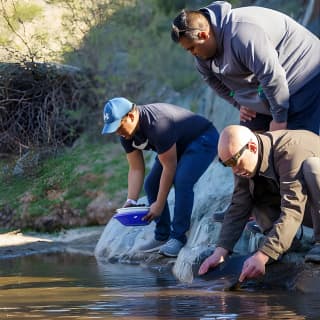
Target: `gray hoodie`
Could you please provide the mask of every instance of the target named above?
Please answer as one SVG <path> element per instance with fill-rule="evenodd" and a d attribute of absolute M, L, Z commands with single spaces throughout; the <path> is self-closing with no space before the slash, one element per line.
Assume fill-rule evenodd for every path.
<path fill-rule="evenodd" d="M 277 11 L 265 8 L 252 6 L 232 9 L 228 2 L 217 1 L 204 8 L 200 9 L 207 17 L 211 23 L 217 42 L 217 53 L 212 59 L 204 60 L 196 57 L 196 66 L 206 82 L 221 96 L 237 107 L 241 105 L 246 106 L 260 113 L 272 115 L 274 120 L 278 122 L 287 121 L 287 117 L 290 112 L 289 97 L 298 91 L 310 80 L 320 73 L 320 40 L 313 34 L 289 17 Z"/>

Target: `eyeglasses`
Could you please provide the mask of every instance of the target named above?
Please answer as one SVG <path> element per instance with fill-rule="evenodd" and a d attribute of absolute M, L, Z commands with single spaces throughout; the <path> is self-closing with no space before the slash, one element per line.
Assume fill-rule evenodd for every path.
<path fill-rule="evenodd" d="M 239 159 L 242 155 L 247 148 L 248 150 L 248 144 L 250 143 L 248 143 L 242 147 L 237 153 L 227 160 L 226 161 L 222 161 L 219 157 L 219 161 L 223 166 L 228 167 L 232 167 L 236 166 Z"/>
<path fill-rule="evenodd" d="M 172 26 L 171 37 L 174 42 L 179 42 L 180 40 L 181 35 L 183 35 L 187 32 L 199 30 L 197 31 L 204 31 L 198 28 L 191 28 L 179 29 L 176 25 L 172 24 Z"/>

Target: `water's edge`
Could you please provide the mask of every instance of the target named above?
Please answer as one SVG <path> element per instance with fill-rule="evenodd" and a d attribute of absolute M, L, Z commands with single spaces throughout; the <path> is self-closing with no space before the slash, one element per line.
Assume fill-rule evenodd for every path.
<path fill-rule="evenodd" d="M 57 234 L 25 233 L 20 232 L 19 230 L 6 233 L 0 235 L 0 259 L 11 259 L 29 255 L 68 251 L 76 252 L 94 256 L 94 249 L 103 231 L 104 226 L 99 226 L 97 227 L 91 227 L 77 228 L 63 231 Z"/>

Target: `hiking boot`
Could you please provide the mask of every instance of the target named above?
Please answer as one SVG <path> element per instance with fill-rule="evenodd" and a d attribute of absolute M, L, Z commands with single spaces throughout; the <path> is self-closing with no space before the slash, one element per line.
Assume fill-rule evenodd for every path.
<path fill-rule="evenodd" d="M 179 252 L 184 245 L 181 241 L 180 241 L 176 239 L 172 238 L 159 248 L 159 253 L 165 256 L 172 257 L 177 257 Z"/>
<path fill-rule="evenodd" d="M 160 247 L 166 243 L 166 241 L 155 240 L 154 238 L 150 240 L 138 247 L 137 250 L 145 253 L 149 253 L 158 251 Z"/>
<path fill-rule="evenodd" d="M 320 263 L 320 243 L 318 242 L 313 245 L 313 246 L 308 252 L 305 257 L 305 262 L 311 262 Z"/>

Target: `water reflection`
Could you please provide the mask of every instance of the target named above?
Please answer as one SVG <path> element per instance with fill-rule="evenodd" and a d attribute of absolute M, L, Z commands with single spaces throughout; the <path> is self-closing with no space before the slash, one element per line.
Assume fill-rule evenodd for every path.
<path fill-rule="evenodd" d="M 248 319 L 290 319 L 294 320 L 307 319 L 319 319 L 320 309 L 317 296 L 283 291 L 224 291 L 211 290 L 216 286 L 207 282 L 188 285 L 179 284 L 168 269 L 151 269 L 146 267 L 114 264 L 98 264 L 94 257 L 88 256 L 65 254 L 32 256 L 11 260 L 0 260 L 0 319 L 137 319 L 199 319 L 203 320 Z"/>

